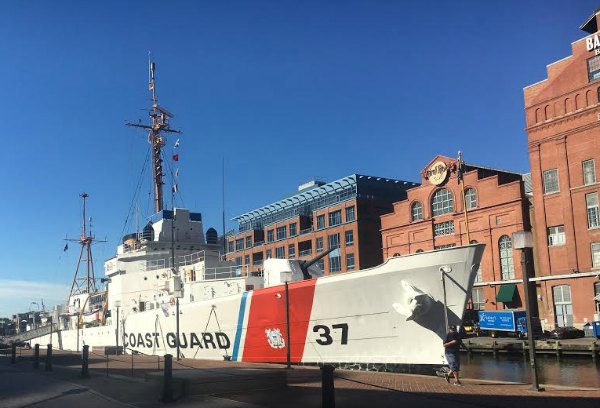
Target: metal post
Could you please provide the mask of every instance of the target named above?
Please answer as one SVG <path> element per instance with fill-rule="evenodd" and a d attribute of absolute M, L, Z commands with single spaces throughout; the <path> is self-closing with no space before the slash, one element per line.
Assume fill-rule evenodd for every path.
<path fill-rule="evenodd" d="M 115 354 L 118 355 L 119 355 L 119 308 L 117 305 L 116 326 L 116 350 Z"/>
<path fill-rule="evenodd" d="M 533 327 L 531 314 L 532 310 L 531 301 L 529 291 L 529 280 L 528 271 L 527 252 L 527 248 L 523 248 L 521 251 L 521 261 L 523 281 L 523 288 L 525 300 L 527 331 L 530 359 L 532 382 L 532 390 L 537 391 L 543 391 L 544 389 L 539 386 L 537 374 L 537 370 L 535 356 L 535 343 L 533 335 Z"/>
<path fill-rule="evenodd" d="M 446 274 L 444 270 L 440 269 L 442 277 L 443 294 L 444 310 L 444 314 L 445 330 L 447 333 L 448 329 L 448 319 L 447 298 L 445 276 Z"/>
<path fill-rule="evenodd" d="M 35 344 L 34 347 L 34 356 L 33 367 L 36 369 L 38 369 L 40 364 L 39 363 L 39 344 Z"/>
<path fill-rule="evenodd" d="M 109 359 L 108 354 L 105 354 L 106 358 L 106 375 L 108 378 L 109 372 Z"/>
<path fill-rule="evenodd" d="M 176 341 L 177 361 L 181 360 L 180 359 L 180 332 L 179 311 L 179 297 L 176 297 L 176 327 L 177 337 Z"/>
<path fill-rule="evenodd" d="M 131 375 L 133 378 L 134 374 L 134 352 L 135 354 L 134 350 L 131 350 Z"/>
<path fill-rule="evenodd" d="M 11 352 L 11 364 L 16 364 L 16 344 L 14 343 L 12 343 Z"/>
<path fill-rule="evenodd" d="M 290 334 L 290 330 L 289 307 L 289 292 L 288 283 L 286 280 L 285 285 L 285 300 L 286 322 L 286 334 L 287 350 L 286 359 L 287 367 L 285 368 L 291 369 L 291 351 Z"/>
<path fill-rule="evenodd" d="M 321 367 L 322 375 L 322 408 L 335 408 L 334 380 L 333 375 L 335 367 L 329 365 L 325 365 Z"/>
<path fill-rule="evenodd" d="M 53 345 L 49 344 L 47 346 L 47 354 L 45 364 L 45 371 L 52 371 L 52 346 Z"/>
<path fill-rule="evenodd" d="M 173 402 L 173 395 L 172 372 L 172 355 L 167 353 L 164 357 L 164 366 L 163 385 L 163 389 L 162 402 Z"/>
<path fill-rule="evenodd" d="M 89 345 L 85 345 L 83 346 L 82 359 L 82 367 L 81 378 L 90 378 L 89 372 L 88 367 L 89 369 Z"/>

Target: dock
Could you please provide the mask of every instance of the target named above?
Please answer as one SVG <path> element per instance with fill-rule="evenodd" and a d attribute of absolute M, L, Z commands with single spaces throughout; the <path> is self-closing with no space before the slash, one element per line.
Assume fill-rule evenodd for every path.
<path fill-rule="evenodd" d="M 39 369 L 33 368 L 32 350 L 21 350 L 17 360 L 13 365 L 10 356 L 0 356 L 0 399 L 4 408 L 35 406 L 40 408 L 78 406 L 83 404 L 88 408 L 105 406 L 126 407 L 151 407 L 166 406 L 189 407 L 201 405 L 205 407 L 243 407 L 247 408 L 268 407 L 318 407 L 322 406 L 321 370 L 317 367 L 293 367 L 287 370 L 284 365 L 184 359 L 173 362 L 173 377 L 181 383 L 175 402 L 169 403 L 160 402 L 162 359 L 157 356 L 135 355 L 102 355 L 91 352 L 89 362 L 90 378 L 81 378 L 81 358 L 80 354 L 54 350 L 53 371 L 45 372 L 43 360 Z M 335 403 L 337 407 L 394 407 L 401 406 L 440 407 L 504 407 L 508 404 L 545 408 L 561 407 L 568 403 L 574 403 L 581 408 L 598 406 L 600 402 L 600 388 L 565 387 L 558 384 L 543 384 L 545 392 L 533 392 L 529 384 L 465 378 L 463 387 L 453 386 L 441 378 L 420 375 L 342 370 L 334 371 Z"/>
<path fill-rule="evenodd" d="M 554 340 L 553 339 L 535 340 L 535 348 L 536 354 L 554 355 L 559 358 L 563 357 L 572 356 L 589 357 L 595 360 L 600 357 L 600 343 L 596 338 L 590 337 L 576 339 Z M 512 338 L 471 337 L 463 340 L 463 346 L 462 351 L 469 354 L 473 353 L 490 354 L 497 356 L 501 354 L 521 354 L 525 355 L 529 353 L 529 345 L 527 340 L 523 340 Z"/>

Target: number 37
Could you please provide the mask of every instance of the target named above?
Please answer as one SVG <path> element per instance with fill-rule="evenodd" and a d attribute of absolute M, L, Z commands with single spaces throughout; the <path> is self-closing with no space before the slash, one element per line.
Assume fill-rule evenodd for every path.
<path fill-rule="evenodd" d="M 321 345 L 330 345 L 333 343 L 333 339 L 330 334 L 332 329 L 342 329 L 341 340 L 341 344 L 343 345 L 348 343 L 348 323 L 343 323 L 341 324 L 334 324 L 330 327 L 326 325 L 315 325 L 313 328 L 313 332 L 318 333 L 320 338 L 316 339 L 316 342 Z"/>

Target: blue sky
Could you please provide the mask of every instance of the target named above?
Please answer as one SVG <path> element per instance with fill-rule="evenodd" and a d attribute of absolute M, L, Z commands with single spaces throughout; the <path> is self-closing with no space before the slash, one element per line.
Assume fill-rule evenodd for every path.
<path fill-rule="evenodd" d="M 109 241 L 94 247 L 96 274 L 102 277 L 103 261 L 115 253 L 148 149 L 145 132 L 123 126 L 126 120 L 146 119 L 149 96 L 147 88 L 147 53 L 150 49 L 157 64 L 157 87 L 160 104 L 176 114 L 172 126 L 182 129 L 178 204 L 203 212 L 205 229 L 211 226 L 221 230 L 221 161 L 226 163 L 226 207 L 227 219 L 292 194 L 299 184 L 315 178 L 330 181 L 355 173 L 418 181 L 420 169 L 437 153 L 453 156 L 462 149 L 465 161 L 527 173 L 528 169 L 522 88 L 545 78 L 545 65 L 570 54 L 570 43 L 584 36 L 578 27 L 598 5 L 593 1 L 340 1 L 155 1 L 51 2 L 41 1 L 7 1 L 0 3 L 0 105 L 3 147 L 0 151 L 4 196 L 0 203 L 3 215 L 0 239 L 0 317 L 31 308 L 31 302 L 54 304 L 66 300 L 78 254 L 76 244 L 63 253 L 65 236 L 76 238 L 80 230 L 80 192 L 89 193 L 88 209 L 97 238 Z M 137 204 L 144 215 L 150 214 L 147 179 Z"/>

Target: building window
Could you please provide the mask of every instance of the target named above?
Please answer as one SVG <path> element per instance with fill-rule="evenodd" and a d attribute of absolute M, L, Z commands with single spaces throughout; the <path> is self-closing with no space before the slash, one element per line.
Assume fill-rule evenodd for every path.
<path fill-rule="evenodd" d="M 288 247 L 288 254 L 289 258 L 295 258 L 295 252 L 296 254 L 295 248 L 295 244 L 290 244 Z"/>
<path fill-rule="evenodd" d="M 351 230 L 345 232 L 345 245 L 347 246 L 351 246 L 354 244 L 353 235 L 353 231 Z"/>
<path fill-rule="evenodd" d="M 340 244 L 340 235 L 341 234 L 338 233 L 334 234 L 328 235 L 328 249 L 334 248 L 338 248 Z"/>
<path fill-rule="evenodd" d="M 243 246 L 244 242 L 243 238 L 239 238 L 241 239 L 236 239 L 235 243 L 236 249 L 235 247 L 236 251 L 238 251 L 243 250 L 244 248 Z"/>
<path fill-rule="evenodd" d="M 273 250 L 269 249 L 267 250 L 266 251 L 266 259 L 268 259 L 272 258 L 272 251 Z"/>
<path fill-rule="evenodd" d="M 355 261 L 354 254 L 352 253 L 350 254 L 346 254 L 346 270 L 354 270 L 355 268 Z"/>
<path fill-rule="evenodd" d="M 573 324 L 573 313 L 571 293 L 569 285 L 561 285 L 553 287 L 554 307 L 555 309 L 556 323 L 559 327 L 572 326 Z"/>
<path fill-rule="evenodd" d="M 600 78 L 600 56 L 597 56 L 590 58 L 587 60 L 588 66 L 588 78 L 590 82 Z"/>
<path fill-rule="evenodd" d="M 598 193 L 590 193 L 585 195 L 586 200 L 588 223 L 588 228 L 596 228 L 600 226 L 600 217 L 598 201 Z"/>
<path fill-rule="evenodd" d="M 286 238 L 287 230 L 286 226 L 281 226 L 283 227 L 278 227 L 276 228 L 276 232 L 277 240 L 287 239 Z"/>
<path fill-rule="evenodd" d="M 423 210 L 422 203 L 418 201 L 412 204 L 411 209 L 411 221 L 415 221 L 422 220 L 423 218 Z"/>
<path fill-rule="evenodd" d="M 267 242 L 273 242 L 274 240 L 274 229 L 273 231 L 272 229 L 267 231 Z"/>
<path fill-rule="evenodd" d="M 543 184 L 544 194 L 554 193 L 559 191 L 559 187 L 558 170 L 556 169 L 550 169 L 552 170 L 547 170 L 543 172 Z"/>
<path fill-rule="evenodd" d="M 325 260 L 321 259 L 320 260 L 315 263 L 317 264 L 315 264 L 319 271 L 322 272 L 324 271 L 324 261 Z"/>
<path fill-rule="evenodd" d="M 449 190 L 445 189 L 440 189 L 433 194 L 432 201 L 432 213 L 433 217 L 449 213 L 453 212 L 453 198 L 452 194 Z"/>
<path fill-rule="evenodd" d="M 600 268 L 600 243 L 592 243 L 591 246 L 592 266 L 594 268 Z"/>
<path fill-rule="evenodd" d="M 250 265 L 250 255 L 245 255 L 244 258 L 244 264 L 246 265 Z"/>
<path fill-rule="evenodd" d="M 353 206 L 349 207 L 347 207 L 345 211 L 346 213 L 346 222 L 351 222 L 355 220 L 355 207 Z"/>
<path fill-rule="evenodd" d="M 329 213 L 329 227 L 336 226 L 341 224 L 341 210 L 337 210 Z"/>
<path fill-rule="evenodd" d="M 547 231 L 548 237 L 548 246 L 557 246 L 565 244 L 565 238 L 564 225 L 548 227 Z"/>
<path fill-rule="evenodd" d="M 500 256 L 501 276 L 501 280 L 509 280 L 515 278 L 514 269 L 512 249 L 512 243 L 510 237 L 504 234 L 499 240 L 499 252 Z"/>
<path fill-rule="evenodd" d="M 454 221 L 452 220 L 448 221 L 434 224 L 434 235 L 435 237 L 447 235 L 454 234 Z"/>
<path fill-rule="evenodd" d="M 252 246 L 252 238 L 253 237 L 249 236 L 245 238 L 246 244 L 245 243 L 246 248 L 251 248 Z"/>
<path fill-rule="evenodd" d="M 475 189 L 473 188 L 467 188 L 465 191 L 465 205 L 467 209 L 468 210 L 473 209 L 477 207 L 477 194 Z"/>
<path fill-rule="evenodd" d="M 325 215 L 318 215 L 317 218 L 317 230 L 324 229 L 325 227 Z"/>
<path fill-rule="evenodd" d="M 316 246 L 316 252 L 322 252 L 324 248 L 323 249 L 323 244 L 324 242 L 322 237 L 318 237 L 317 239 L 316 237 L 316 243 L 315 248 Z"/>
<path fill-rule="evenodd" d="M 293 223 L 289 225 L 289 236 L 292 237 L 296 236 L 297 234 L 297 224 L 295 223 Z"/>
<path fill-rule="evenodd" d="M 483 288 L 473 288 L 472 293 L 471 300 L 472 298 L 472 305 L 474 310 L 484 310 L 485 301 L 483 295 Z"/>
<path fill-rule="evenodd" d="M 329 271 L 330 273 L 337 272 L 341 271 L 341 259 L 339 250 L 333 250 L 329 255 Z"/>
<path fill-rule="evenodd" d="M 583 181 L 584 185 L 590 185 L 596 183 L 595 166 L 595 161 L 592 159 L 588 160 L 586 160 L 582 162 L 583 175 Z"/>
<path fill-rule="evenodd" d="M 418 249 L 417 248 L 416 253 L 421 253 L 425 251 L 422 249 Z"/>
<path fill-rule="evenodd" d="M 284 259 L 285 257 L 285 247 L 283 246 L 279 247 L 276 247 L 276 258 L 280 259 Z"/>
<path fill-rule="evenodd" d="M 242 264 L 242 257 L 236 257 L 235 260 L 236 266 L 241 266 Z"/>
<path fill-rule="evenodd" d="M 228 241 L 228 252 L 234 252 L 234 241 Z"/>

